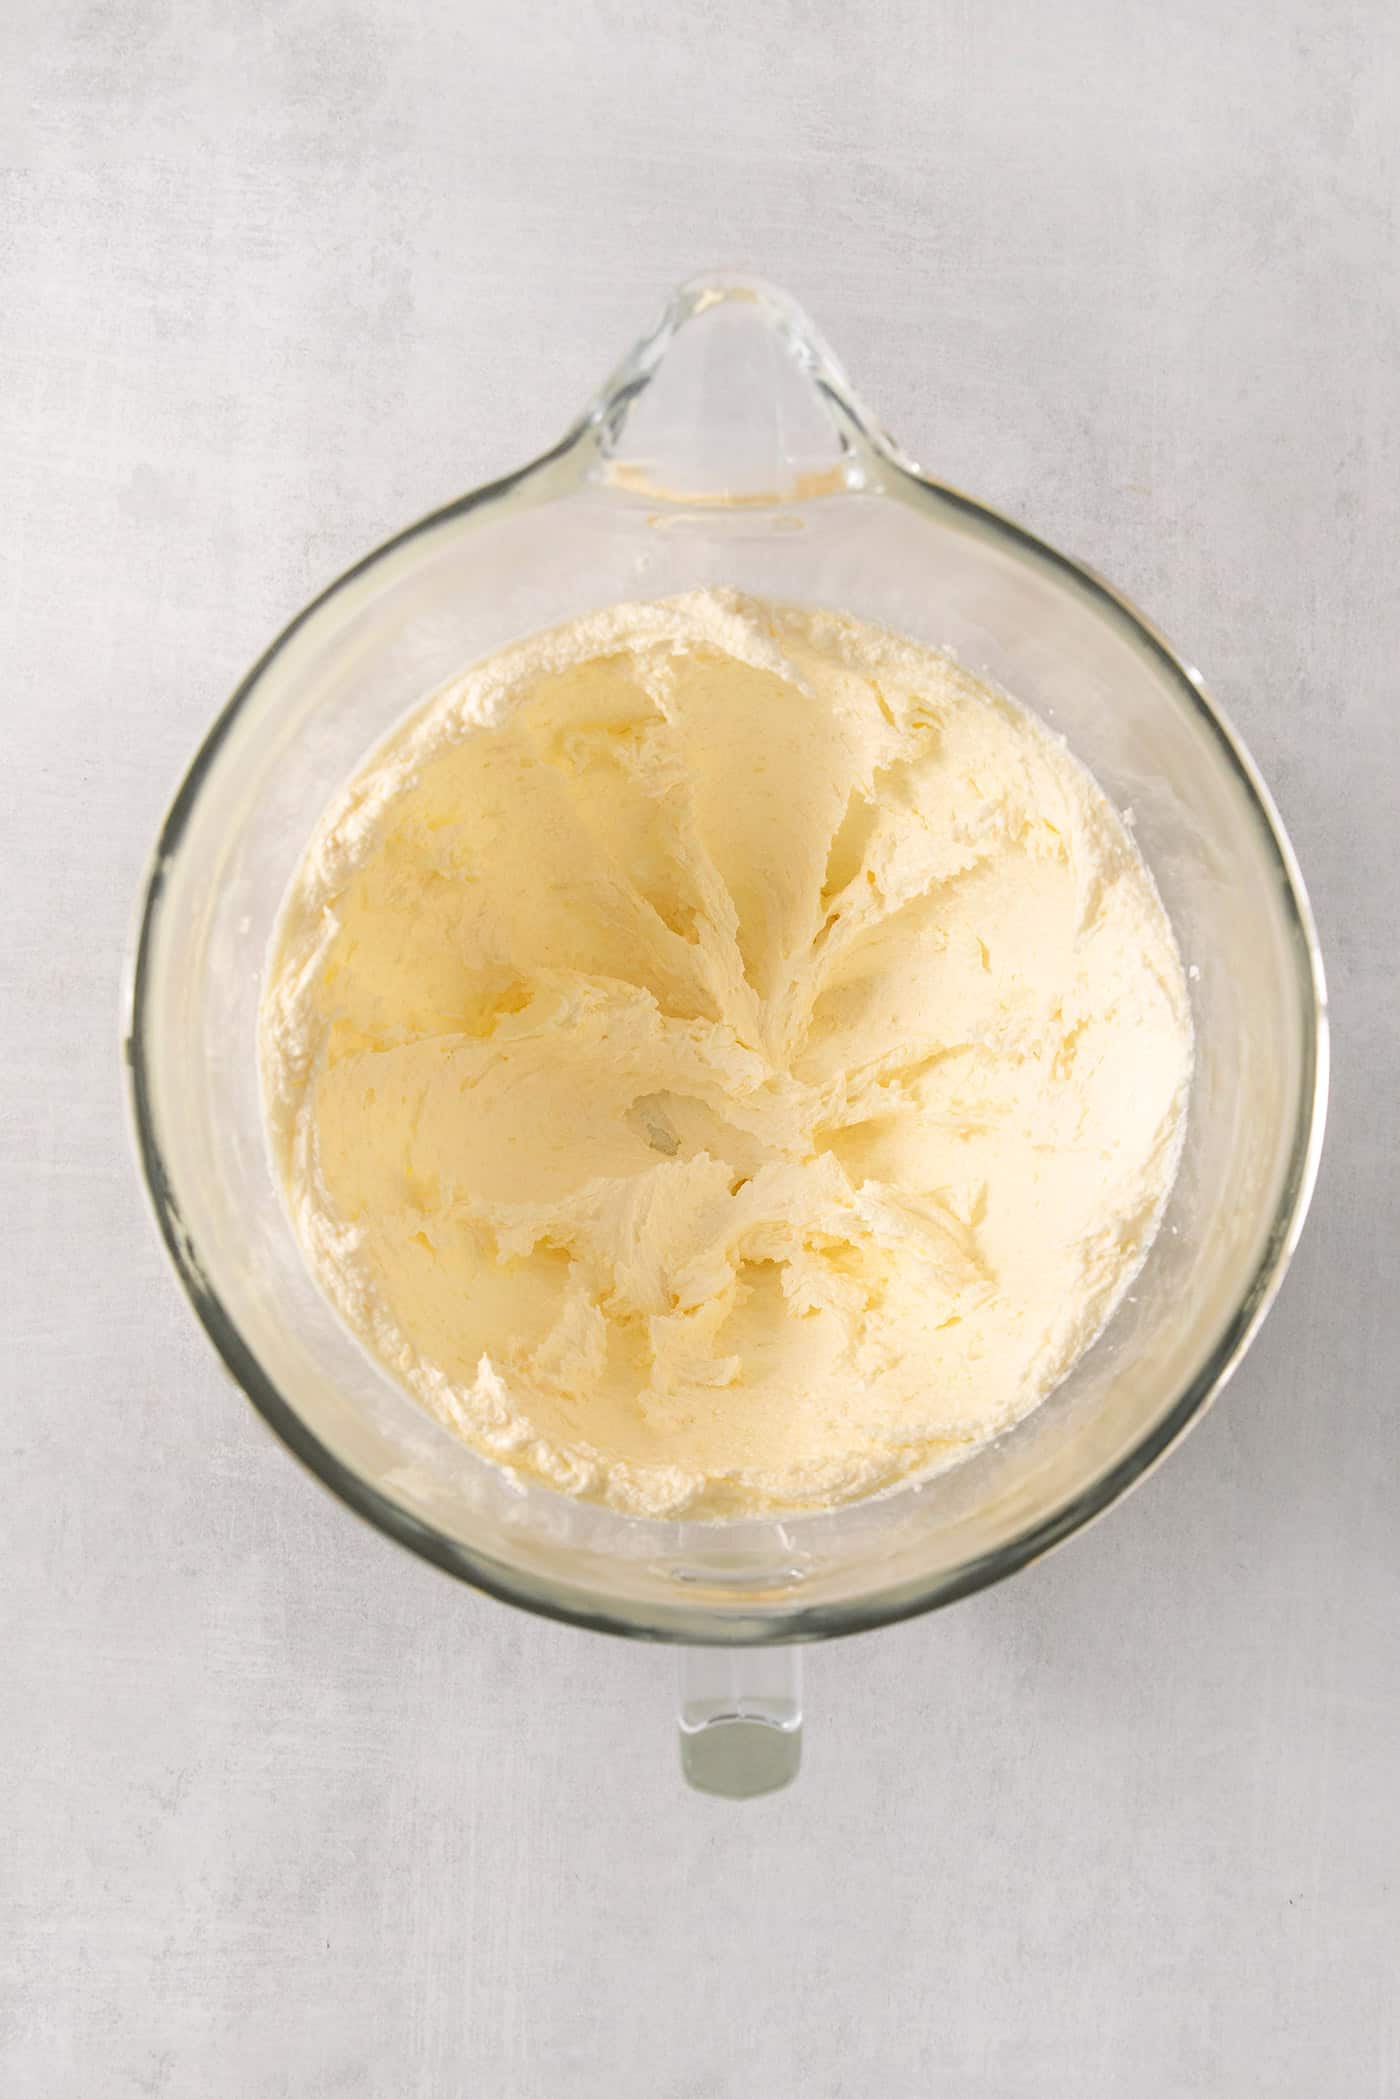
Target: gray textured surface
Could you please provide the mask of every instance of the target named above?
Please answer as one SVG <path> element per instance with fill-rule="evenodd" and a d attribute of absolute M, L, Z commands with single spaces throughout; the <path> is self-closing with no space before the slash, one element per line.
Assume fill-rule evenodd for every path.
<path fill-rule="evenodd" d="M 0 456 L 4 462 L 0 940 L 0 1256 L 5 1500 L 0 1822 L 0 2088 L 8 2099 L 356 2099 L 477 2092 L 499 2099 L 725 2099 L 743 2093 L 1015 2099 L 1400 2093 L 1400 1700 L 1395 1116 L 1400 476 L 1400 19 L 1392 5 L 1138 0 L 806 7 L 700 0 L 643 34 L 611 0 L 541 6 L 10 2 L 0 36 Z M 383 532 L 550 441 L 674 279 L 715 260 L 765 271 L 807 303 L 868 396 L 917 455 L 1091 560 L 1140 599 L 1203 666 L 1276 787 L 1312 885 L 1330 961 L 1338 1052 L 1332 1133 L 1312 1223 L 1279 1308 L 1225 1401 L 1144 1492 L 1042 1569 L 938 1618 L 817 1654 L 807 1769 L 795 1793 L 739 1810 L 685 1796 L 674 1773 L 664 1656 L 538 1624 L 470 1596 L 360 1526 L 300 1475 L 218 1375 L 164 1268 L 131 1175 L 114 1058 L 118 962 L 142 855 L 182 761 L 247 659 L 312 590 Z"/>

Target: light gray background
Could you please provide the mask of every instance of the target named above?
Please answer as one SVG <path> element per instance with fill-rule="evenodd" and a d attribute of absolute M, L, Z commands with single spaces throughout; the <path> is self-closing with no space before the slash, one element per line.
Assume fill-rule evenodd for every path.
<path fill-rule="evenodd" d="M 725 2099 L 742 2093 L 1014 2099 L 1400 2093 L 1400 1705 L 1395 1151 L 1400 455 L 1400 18 L 1390 0 L 1091 0 L 654 7 L 594 4 L 8 0 L 0 33 L 0 606 L 0 1241 L 5 1514 L 0 1750 L 0 2088 L 8 2099 L 438 2099 Z M 357 1523 L 299 1473 L 214 1368 L 148 1228 L 127 1151 L 116 1060 L 118 964 L 144 851 L 185 759 L 248 659 L 309 594 L 390 529 L 551 442 L 675 279 L 712 262 L 764 271 L 806 302 L 869 398 L 917 457 L 1101 567 L 1199 661 L 1274 784 L 1312 887 L 1330 963 L 1338 1057 L 1330 1140 L 1312 1221 L 1280 1305 L 1224 1402 L 1140 1495 L 1041 1569 L 939 1617 L 814 1654 L 808 1767 L 796 1792 L 739 1810 L 685 1795 L 673 1767 L 667 1656 L 535 1622 L 455 1587 Z"/>

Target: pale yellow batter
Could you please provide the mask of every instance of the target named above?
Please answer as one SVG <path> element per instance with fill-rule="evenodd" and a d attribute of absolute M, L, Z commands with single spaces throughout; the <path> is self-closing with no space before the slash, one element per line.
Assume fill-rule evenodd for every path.
<path fill-rule="evenodd" d="M 1043 726 L 942 657 L 848 619 L 709 593 L 610 610 L 525 643 L 468 672 L 409 720 L 326 817 L 293 886 L 264 1002 L 264 1069 L 271 1127 L 297 1226 L 320 1280 L 351 1326 L 432 1412 L 483 1452 L 566 1490 L 644 1513 L 722 1514 L 844 1500 L 963 1454 L 1035 1406 L 1093 1337 L 1142 1260 L 1173 1173 L 1192 1054 L 1186 988 L 1171 931 L 1142 861 L 1096 785 Z"/>

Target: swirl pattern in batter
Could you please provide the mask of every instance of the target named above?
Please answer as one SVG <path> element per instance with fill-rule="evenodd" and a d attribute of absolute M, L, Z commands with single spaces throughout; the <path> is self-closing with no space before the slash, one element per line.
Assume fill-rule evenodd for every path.
<path fill-rule="evenodd" d="M 263 1003 L 263 1063 L 271 1133 L 299 1234 L 322 1284 L 355 1332 L 429 1409 L 486 1455 L 563 1489 L 642 1514 L 726 1515 L 846 1501 L 963 1455 L 1037 1405 L 1099 1330 L 1144 1257 L 1174 1173 L 1192 1058 L 1187 988 L 1167 917 L 1131 838 L 1091 778 L 1041 723 L 940 655 L 850 619 L 717 593 L 611 609 L 519 645 L 464 674 L 400 728 L 326 817 L 292 886 Z"/>

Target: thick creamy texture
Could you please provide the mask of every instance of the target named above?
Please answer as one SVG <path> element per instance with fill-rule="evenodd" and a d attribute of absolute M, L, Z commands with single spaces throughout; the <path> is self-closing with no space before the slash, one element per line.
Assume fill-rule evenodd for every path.
<path fill-rule="evenodd" d="M 1141 1262 L 1173 1174 L 1192 1055 L 1186 988 L 1170 927 L 1140 857 L 1096 785 L 1042 725 L 941 656 L 842 617 L 708 593 L 612 609 L 522 644 L 465 673 L 401 728 L 325 818 L 292 888 L 264 1002 L 264 1076 L 271 1126 L 299 1233 L 322 1284 L 351 1326 L 430 1410 L 484 1453 L 561 1488 L 637 1512 L 715 1515 L 846 1500 L 966 1453 L 1037 1404 L 1096 1333 Z"/>

